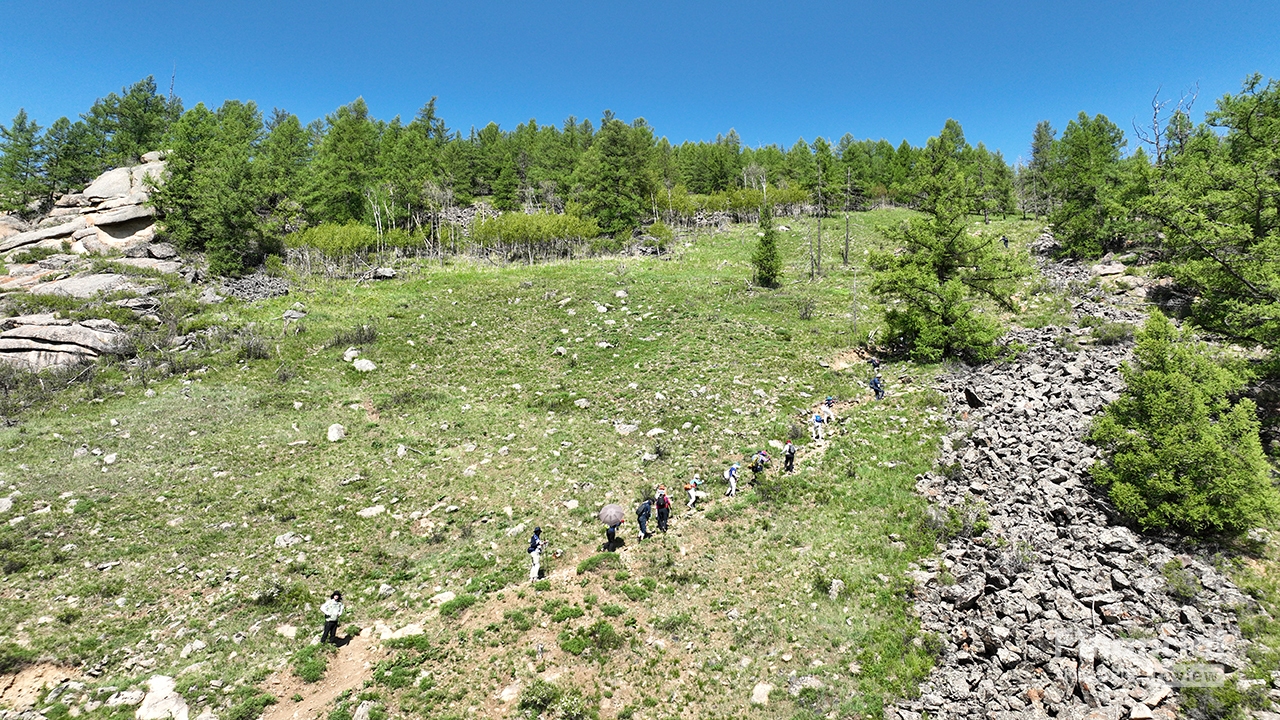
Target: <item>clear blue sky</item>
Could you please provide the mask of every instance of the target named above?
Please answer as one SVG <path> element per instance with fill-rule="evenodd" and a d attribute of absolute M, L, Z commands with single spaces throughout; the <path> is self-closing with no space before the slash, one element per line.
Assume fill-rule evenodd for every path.
<path fill-rule="evenodd" d="M 44 127 L 61 115 L 77 116 L 99 97 L 151 74 L 164 89 L 176 64 L 176 91 L 188 106 L 234 98 L 294 111 L 306 123 L 362 95 L 378 118 L 409 117 L 433 95 L 449 127 L 463 129 L 496 121 L 506 129 L 530 118 L 557 125 L 570 114 L 597 120 L 606 107 L 625 119 L 642 116 L 674 142 L 704 139 L 734 127 L 749 145 L 852 134 L 920 144 L 952 116 L 961 122 L 970 141 L 1003 150 L 1010 162 L 1025 154 L 1035 122 L 1049 118 L 1060 131 L 1080 110 L 1107 115 L 1131 135 L 1131 124 L 1148 117 L 1150 97 L 1161 85 L 1169 95 L 1199 84 L 1201 112 L 1225 92 L 1235 92 L 1248 72 L 1280 77 L 1280 3 L 1272 1 L 1008 1 L 736 2 L 401 1 L 141 0 L 109 4 L 68 0 L 57 4 L 0 0 L 5 30 L 0 52 L 0 122 L 6 124 L 22 106 Z"/>

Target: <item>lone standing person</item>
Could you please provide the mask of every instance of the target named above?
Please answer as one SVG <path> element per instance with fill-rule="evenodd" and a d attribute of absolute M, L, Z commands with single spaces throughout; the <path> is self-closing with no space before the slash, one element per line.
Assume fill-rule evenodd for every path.
<path fill-rule="evenodd" d="M 796 448 L 791 440 L 788 440 L 784 449 L 784 471 L 790 473 L 795 471 L 794 465 L 796 452 Z"/>
<path fill-rule="evenodd" d="M 320 610 L 325 617 L 320 643 L 328 642 L 337 645 L 336 633 L 340 618 L 345 609 L 340 591 L 334 591 L 329 598 L 321 605 Z"/>
<path fill-rule="evenodd" d="M 821 412 L 815 412 L 812 423 L 812 438 L 815 440 L 823 440 L 823 431 L 825 420 Z"/>
<path fill-rule="evenodd" d="M 668 529 L 668 523 L 670 515 L 671 505 L 671 501 L 666 491 L 665 486 L 659 486 L 657 497 L 655 504 L 657 508 L 657 519 L 658 527 L 661 532 L 666 533 Z"/>
<path fill-rule="evenodd" d="M 541 537 L 541 527 L 535 527 L 530 543 L 529 547 L 527 551 L 531 559 L 530 582 L 538 581 L 541 570 L 540 563 L 542 553 L 545 546 L 545 542 Z"/>
<path fill-rule="evenodd" d="M 642 541 L 650 535 L 647 530 L 647 524 L 651 516 L 652 505 L 652 501 L 646 498 L 636 509 L 637 522 L 639 527 L 638 541 Z"/>
<path fill-rule="evenodd" d="M 875 400 L 882 400 L 884 396 L 884 390 L 882 380 L 880 374 L 876 373 L 868 386 L 875 392 Z"/>
<path fill-rule="evenodd" d="M 732 497 L 736 496 L 737 490 L 737 478 L 739 470 L 739 465 L 735 461 L 726 471 L 724 476 L 728 483 L 728 487 L 725 494 L 726 497 Z"/>

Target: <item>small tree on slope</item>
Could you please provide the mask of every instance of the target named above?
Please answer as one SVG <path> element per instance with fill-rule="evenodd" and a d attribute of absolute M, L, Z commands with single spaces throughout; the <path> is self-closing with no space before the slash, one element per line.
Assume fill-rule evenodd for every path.
<path fill-rule="evenodd" d="M 1172 530 L 1193 535 L 1238 534 L 1275 516 L 1280 508 L 1280 497 L 1270 483 L 1269 468 L 1262 450 L 1255 404 L 1247 398 L 1232 403 L 1229 396 L 1244 385 L 1243 377 L 1208 357 L 1205 346 L 1179 332 L 1165 316 L 1155 313 L 1138 336 L 1134 362 L 1122 368 L 1127 390 L 1094 423 L 1087 438 L 1104 450 L 1105 461 L 1093 466 L 1094 479 L 1109 495 L 1116 507 L 1146 531 Z"/>
<path fill-rule="evenodd" d="M 777 242 L 777 232 L 773 225 L 771 208 L 766 204 L 761 207 L 759 224 L 760 230 L 758 243 L 752 257 L 752 262 L 755 269 L 755 282 L 759 285 L 765 287 L 776 287 L 782 272 L 782 265 Z"/>

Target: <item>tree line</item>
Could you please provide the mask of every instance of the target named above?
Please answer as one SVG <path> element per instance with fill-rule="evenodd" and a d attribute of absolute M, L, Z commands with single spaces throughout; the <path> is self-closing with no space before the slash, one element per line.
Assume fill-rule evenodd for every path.
<path fill-rule="evenodd" d="M 1019 195 L 1025 210 L 1048 217 L 1063 254 L 1085 259 L 1120 250 L 1143 252 L 1157 262 L 1157 271 L 1176 280 L 1173 291 L 1195 325 L 1241 344 L 1280 349 L 1280 81 L 1255 75 L 1246 78 L 1240 92 L 1221 96 L 1198 124 L 1191 119 L 1191 97 L 1172 104 L 1154 100 L 1151 125 L 1135 129 L 1141 145 L 1126 157 L 1126 133 L 1104 116 L 1081 113 L 1058 138 L 1048 122 L 1039 123 L 1034 133 L 1030 161 L 1017 169 Z"/>
<path fill-rule="evenodd" d="M 229 100 L 214 109 L 201 103 L 185 110 L 180 97 L 162 94 L 150 77 L 99 100 L 76 121 L 61 118 L 44 130 L 22 110 L 8 126 L 0 126 L 0 210 L 30 215 L 46 210 L 57 196 L 78 190 L 104 169 L 134 163 L 149 150 L 168 150 L 169 180 L 154 196 L 170 238 L 186 249 L 207 251 L 214 271 L 235 274 L 282 250 L 287 234 L 313 225 L 361 223 L 381 234 L 396 229 L 438 244 L 453 209 L 483 202 L 500 211 L 573 215 L 594 222 L 600 233 L 622 243 L 651 222 L 679 223 L 701 214 L 726 213 L 734 219 L 755 219 L 764 203 L 825 214 L 887 205 L 918 206 L 914 190 L 927 153 L 923 147 L 854 138 L 799 140 L 791 146 L 745 147 L 732 129 L 713 141 L 673 144 L 640 118 L 627 123 L 607 111 L 598 123 L 570 117 L 557 127 L 531 120 L 508 131 L 494 124 L 464 132 L 445 125 L 432 98 L 408 121 L 375 119 L 361 98 L 307 125 L 279 108 L 266 114 L 254 103 Z M 980 144 L 964 148 L 963 161 L 983 187 L 970 210 L 984 214 L 1016 212 L 1015 173 L 1002 156 Z"/>

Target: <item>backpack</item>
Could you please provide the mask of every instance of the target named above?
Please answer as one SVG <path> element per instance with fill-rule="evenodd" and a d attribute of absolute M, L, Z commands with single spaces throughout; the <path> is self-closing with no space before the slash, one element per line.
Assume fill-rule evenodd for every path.
<path fill-rule="evenodd" d="M 665 495 L 660 495 L 656 502 L 658 509 L 669 509 L 671 505 L 671 502 L 669 497 Z"/>

